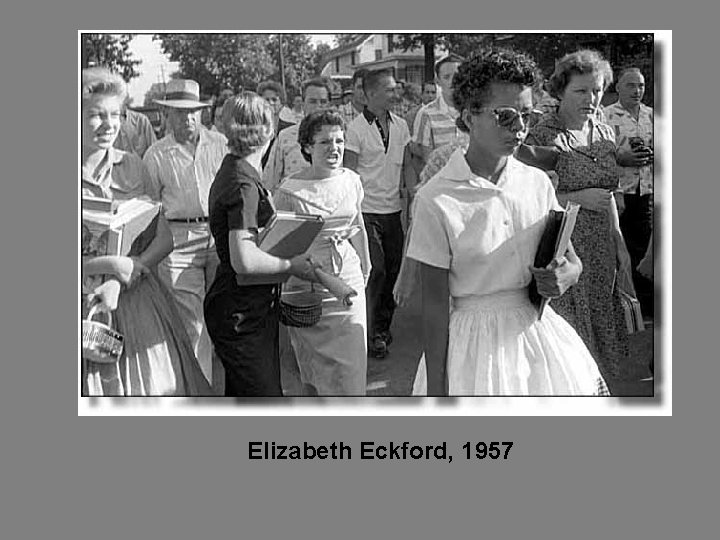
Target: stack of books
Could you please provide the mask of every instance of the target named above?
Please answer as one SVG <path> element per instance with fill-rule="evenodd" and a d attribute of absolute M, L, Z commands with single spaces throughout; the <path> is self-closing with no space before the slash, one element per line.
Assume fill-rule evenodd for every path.
<path fill-rule="evenodd" d="M 160 212 L 161 204 L 141 199 L 133 199 L 126 201 L 116 201 L 108 199 L 93 197 L 82 197 L 82 229 L 81 244 L 83 256 L 128 255 L 135 241 L 151 224 Z"/>

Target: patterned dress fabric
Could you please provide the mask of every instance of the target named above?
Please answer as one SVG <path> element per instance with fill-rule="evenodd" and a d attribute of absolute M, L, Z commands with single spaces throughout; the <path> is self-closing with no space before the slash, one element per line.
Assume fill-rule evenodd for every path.
<path fill-rule="evenodd" d="M 556 312 L 563 316 L 575 328 L 595 357 L 605 377 L 611 379 L 624 379 L 629 378 L 628 339 L 619 292 L 614 286 L 616 270 L 616 258 L 609 213 L 580 208 L 572 239 L 573 245 L 583 264 L 583 270 L 578 283 L 558 299 L 553 300 L 551 304 Z M 566 128 L 560 117 L 555 113 L 549 113 L 543 117 L 537 125 L 532 128 L 526 140 L 527 144 L 554 146 L 561 151 L 556 168 L 558 178 L 557 193 L 562 194 L 589 188 L 600 188 L 614 190 L 618 187 L 619 173 L 616 161 L 614 133 L 608 125 L 592 121 L 591 137 L 587 145 L 580 145 Z"/>

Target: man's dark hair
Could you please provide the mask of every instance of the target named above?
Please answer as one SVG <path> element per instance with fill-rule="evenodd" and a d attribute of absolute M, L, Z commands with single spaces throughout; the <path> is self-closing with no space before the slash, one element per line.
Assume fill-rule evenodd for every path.
<path fill-rule="evenodd" d="M 282 102 L 285 103 L 285 93 L 283 88 L 278 82 L 274 81 L 263 81 L 258 85 L 256 93 L 261 96 L 267 90 L 271 90 L 278 94 L 279 97 Z"/>
<path fill-rule="evenodd" d="M 313 87 L 324 88 L 326 89 L 329 100 L 332 94 L 331 84 L 327 78 L 319 77 L 302 82 L 302 91 L 301 93 L 303 100 L 305 99 L 307 88 L 313 86 Z"/>
<path fill-rule="evenodd" d="M 377 70 L 369 70 L 363 79 L 363 89 L 366 94 L 368 93 L 368 90 L 373 89 L 377 86 L 380 80 L 387 77 L 394 77 L 392 69 L 377 69 Z"/>
<path fill-rule="evenodd" d="M 353 72 L 352 79 L 351 81 L 353 86 L 355 86 L 354 85 L 358 79 L 363 80 L 367 74 L 369 69 L 365 68 L 358 68 Z"/>

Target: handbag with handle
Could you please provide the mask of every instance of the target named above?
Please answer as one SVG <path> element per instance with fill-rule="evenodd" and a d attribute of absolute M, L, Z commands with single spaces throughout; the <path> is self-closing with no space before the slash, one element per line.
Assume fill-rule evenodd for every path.
<path fill-rule="evenodd" d="M 633 334 L 644 330 L 645 328 L 640 305 L 638 299 L 621 289 L 619 289 L 620 298 L 624 314 L 625 323 L 628 334 Z"/>
<path fill-rule="evenodd" d="M 124 343 L 124 336 L 112 328 L 112 315 L 107 311 L 107 324 L 92 319 L 98 311 L 99 305 L 97 304 L 90 308 L 87 318 L 82 321 L 82 357 L 88 360 L 98 363 L 115 363 L 119 361 L 122 354 Z"/>

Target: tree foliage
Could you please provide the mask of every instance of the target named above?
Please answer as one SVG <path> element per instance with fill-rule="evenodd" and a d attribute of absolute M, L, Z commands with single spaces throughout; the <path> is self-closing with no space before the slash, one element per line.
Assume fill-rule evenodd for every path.
<path fill-rule="evenodd" d="M 354 33 L 348 34 L 335 34 L 334 40 L 337 47 L 341 47 L 346 45 L 358 38 L 360 34 Z"/>
<path fill-rule="evenodd" d="M 282 82 L 280 70 L 280 36 L 276 34 L 156 34 L 153 39 L 160 42 L 162 51 L 179 64 L 180 77 L 194 79 L 199 83 L 204 94 L 216 95 L 226 87 L 236 92 L 243 90 L 255 90 L 260 81 L 267 80 Z M 315 48 L 306 34 L 282 34 L 283 58 L 286 90 L 292 95 L 298 94 L 302 81 L 316 74 L 319 58 L 328 48 Z"/>
<path fill-rule="evenodd" d="M 269 51 L 276 64 L 275 69 L 269 78 L 282 83 L 279 61 L 280 42 L 282 41 L 283 49 L 283 58 L 286 93 L 293 96 L 300 95 L 302 82 L 316 75 L 321 55 L 326 51 L 327 44 L 319 50 L 313 46 L 309 36 L 305 34 L 275 34 L 270 37 L 268 45 Z"/>
<path fill-rule="evenodd" d="M 268 51 L 268 36 L 264 34 L 157 34 L 152 39 L 160 42 L 162 51 L 169 56 L 170 60 L 178 62 L 180 77 L 193 79 L 198 82 L 204 94 L 215 95 L 225 88 L 230 88 L 237 92 L 241 90 L 254 90 L 259 82 L 267 78 L 274 70 L 274 62 Z"/>
<path fill-rule="evenodd" d="M 135 68 L 141 64 L 141 60 L 134 59 L 129 49 L 129 44 L 134 34 L 116 34 L 82 33 L 81 38 L 81 63 L 83 68 L 95 65 L 106 67 L 120 74 L 126 82 L 141 75 Z"/>
<path fill-rule="evenodd" d="M 632 63 L 636 64 L 644 58 L 648 59 L 648 63 L 651 67 L 653 39 L 652 34 L 647 34 L 539 33 L 497 34 L 440 33 L 430 34 L 408 33 L 406 34 L 394 34 L 394 45 L 404 50 L 423 47 L 426 55 L 426 77 L 432 77 L 432 66 L 434 59 L 435 47 L 469 58 L 479 47 L 492 46 L 509 46 L 529 54 L 536 60 L 543 73 L 547 76 L 552 73 L 556 60 L 568 53 L 583 48 L 592 48 L 602 52 L 616 71 Z M 642 69 L 647 78 L 652 76 L 651 69 Z"/>
<path fill-rule="evenodd" d="M 423 48 L 425 58 L 425 68 L 424 79 L 431 82 L 434 78 L 435 53 L 437 48 L 468 58 L 478 48 L 487 44 L 489 40 L 489 34 L 445 33 L 426 34 L 422 33 L 406 33 L 404 34 L 393 34 L 393 40 L 394 46 L 406 51 L 412 48 Z"/>

